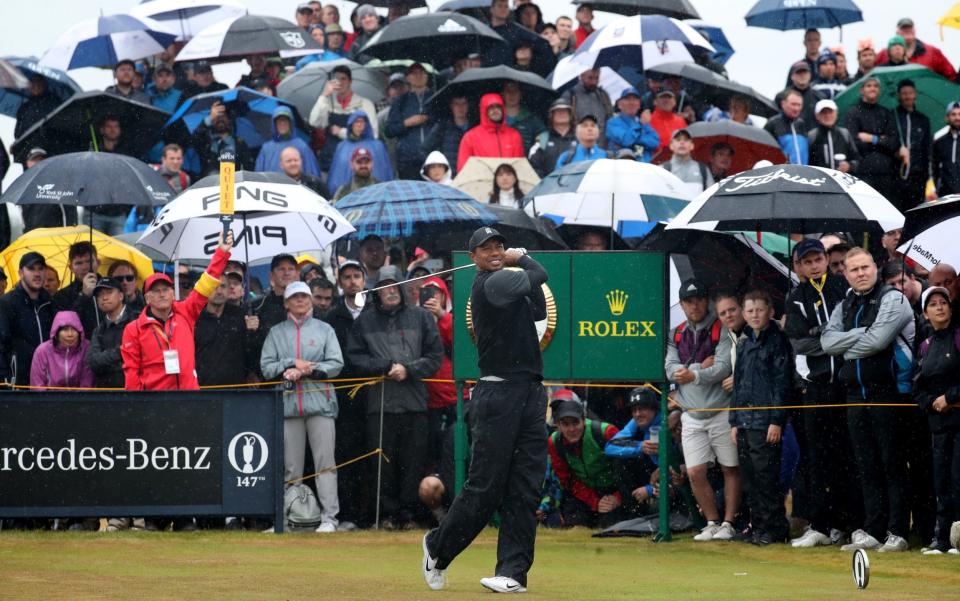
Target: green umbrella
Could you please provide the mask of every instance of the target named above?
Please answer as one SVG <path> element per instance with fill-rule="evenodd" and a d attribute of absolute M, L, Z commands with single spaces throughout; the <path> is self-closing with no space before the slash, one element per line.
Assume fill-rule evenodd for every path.
<path fill-rule="evenodd" d="M 934 130 L 938 129 L 942 123 L 947 103 L 960 98 L 960 86 L 951 82 L 924 66 L 916 64 L 909 64 L 893 67 L 877 67 L 866 76 L 856 81 L 835 99 L 842 117 L 846 110 L 858 103 L 860 99 L 860 90 L 866 77 L 876 77 L 881 83 L 880 105 L 893 110 L 898 106 L 897 85 L 902 80 L 909 79 L 914 82 L 917 92 L 916 109 L 928 117 Z"/>

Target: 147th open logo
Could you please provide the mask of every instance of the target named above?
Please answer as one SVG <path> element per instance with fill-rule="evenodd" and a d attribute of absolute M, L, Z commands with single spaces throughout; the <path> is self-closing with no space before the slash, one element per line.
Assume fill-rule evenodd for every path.
<path fill-rule="evenodd" d="M 230 464 L 236 471 L 245 474 L 254 474 L 263 469 L 267 462 L 269 455 L 269 451 L 265 439 L 258 433 L 247 431 L 235 435 L 229 443 L 227 456 Z"/>

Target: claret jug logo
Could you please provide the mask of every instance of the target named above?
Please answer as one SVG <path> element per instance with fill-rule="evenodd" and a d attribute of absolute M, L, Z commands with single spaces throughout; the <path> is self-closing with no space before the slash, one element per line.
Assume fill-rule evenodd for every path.
<path fill-rule="evenodd" d="M 615 316 L 619 316 L 623 314 L 625 309 L 626 303 L 629 297 L 624 291 L 617 289 L 608 292 L 605 296 L 610 309 L 611 314 Z"/>

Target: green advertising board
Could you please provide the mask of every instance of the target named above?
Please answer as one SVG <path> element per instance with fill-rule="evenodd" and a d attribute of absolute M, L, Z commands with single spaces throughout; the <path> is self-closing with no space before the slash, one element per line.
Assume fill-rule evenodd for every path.
<path fill-rule="evenodd" d="M 543 265 L 550 276 L 544 291 L 547 299 L 548 319 L 538 325 L 543 353 L 545 379 L 556 381 L 662 381 L 665 345 L 666 275 L 664 254 L 652 252 L 535 252 L 530 255 Z M 479 375 L 476 349 L 471 332 L 468 305 L 474 274 L 472 270 L 455 271 L 453 292 L 455 321 L 453 363 L 455 379 L 476 379 Z M 454 267 L 471 263 L 466 252 L 454 253 Z"/>

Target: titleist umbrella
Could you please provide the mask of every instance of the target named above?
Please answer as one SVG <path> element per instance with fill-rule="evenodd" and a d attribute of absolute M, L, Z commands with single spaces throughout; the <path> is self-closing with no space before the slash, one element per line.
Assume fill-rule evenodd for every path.
<path fill-rule="evenodd" d="M 956 239 L 960 230 L 960 195 L 950 195 L 931 202 L 924 203 L 906 212 L 904 228 L 901 239 L 905 241 L 899 250 L 925 268 L 929 270 L 942 262 L 956 267 L 960 265 L 960 245 Z"/>

